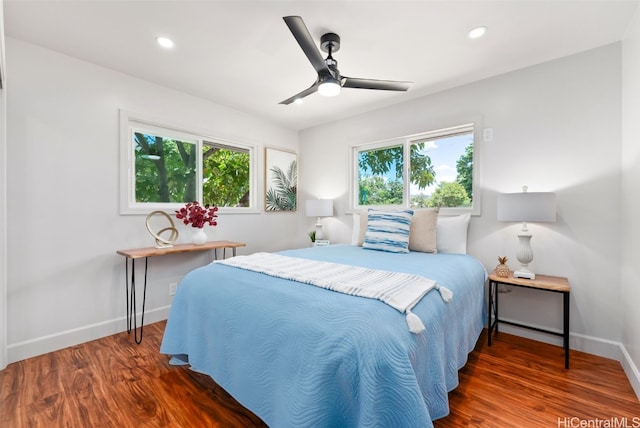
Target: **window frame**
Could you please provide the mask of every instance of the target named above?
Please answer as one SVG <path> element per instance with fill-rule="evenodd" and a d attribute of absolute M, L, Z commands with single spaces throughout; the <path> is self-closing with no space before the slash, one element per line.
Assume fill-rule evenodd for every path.
<path fill-rule="evenodd" d="M 249 152 L 249 178 L 250 194 L 248 207 L 219 207 L 219 213 L 229 214 L 240 213 L 258 213 L 257 202 L 258 185 L 257 180 L 257 151 L 256 146 L 211 136 L 201 132 L 190 131 L 184 128 L 160 122 L 162 121 L 127 111 L 121 109 L 120 114 L 120 215 L 134 215 L 145 214 L 157 210 L 172 212 L 183 207 L 185 203 L 154 203 L 136 202 L 135 197 L 135 165 L 133 136 L 135 132 L 143 132 L 164 137 L 173 138 L 188 142 L 195 142 L 198 155 L 196 162 L 196 183 L 197 200 L 202 202 L 203 192 L 203 183 L 202 170 L 203 166 L 202 149 L 205 144 L 218 146 Z"/>
<path fill-rule="evenodd" d="M 477 120 L 459 125 L 445 127 L 425 132 L 368 143 L 351 146 L 350 203 L 351 209 L 355 212 L 366 208 L 391 209 L 410 209 L 410 162 L 403 161 L 403 203 L 399 205 L 359 205 L 359 156 L 360 152 L 369 150 L 390 148 L 402 145 L 404 159 L 409 159 L 411 145 L 417 142 L 438 139 L 463 134 L 469 132 L 473 132 L 473 180 L 472 207 L 441 207 L 439 213 L 445 216 L 452 216 L 467 213 L 474 215 L 480 215 L 481 211 L 481 134 L 481 127 Z"/>

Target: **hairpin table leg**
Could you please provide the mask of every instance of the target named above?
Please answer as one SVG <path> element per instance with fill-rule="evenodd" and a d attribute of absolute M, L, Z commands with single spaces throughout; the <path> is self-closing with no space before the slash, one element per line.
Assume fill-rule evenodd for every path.
<path fill-rule="evenodd" d="M 145 257 L 144 281 L 143 286 L 143 297 L 140 330 L 138 336 L 136 309 L 136 297 L 135 274 L 135 259 L 131 258 L 131 275 L 129 278 L 129 258 L 125 258 L 125 278 L 126 286 L 127 308 L 127 332 L 130 334 L 133 329 L 134 335 L 134 339 L 137 344 L 141 343 L 143 335 L 144 317 L 146 298 L 147 279 L 148 261 L 148 257 Z"/>

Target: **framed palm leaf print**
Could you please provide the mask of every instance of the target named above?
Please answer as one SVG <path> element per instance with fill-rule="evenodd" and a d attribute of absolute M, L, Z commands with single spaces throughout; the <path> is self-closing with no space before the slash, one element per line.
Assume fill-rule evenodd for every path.
<path fill-rule="evenodd" d="M 297 154 L 295 153 L 273 148 L 265 148 L 265 211 L 297 211 Z"/>

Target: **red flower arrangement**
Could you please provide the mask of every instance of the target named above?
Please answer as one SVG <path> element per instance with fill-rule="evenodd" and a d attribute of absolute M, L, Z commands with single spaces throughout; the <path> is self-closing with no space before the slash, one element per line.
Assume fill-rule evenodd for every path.
<path fill-rule="evenodd" d="M 217 226 L 217 220 L 216 222 L 218 207 L 215 206 L 211 207 L 207 203 L 204 207 L 198 203 L 200 202 L 195 201 L 187 203 L 184 207 L 179 210 L 175 211 L 176 215 L 176 218 L 182 220 L 185 225 L 191 224 L 192 227 L 197 228 L 202 228 L 206 225 L 213 226 Z"/>

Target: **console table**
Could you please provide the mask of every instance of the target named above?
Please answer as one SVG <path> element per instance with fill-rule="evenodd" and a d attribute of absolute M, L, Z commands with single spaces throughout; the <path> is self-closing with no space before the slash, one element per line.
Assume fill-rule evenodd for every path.
<path fill-rule="evenodd" d="M 148 247 L 144 248 L 137 248 L 125 250 L 118 250 L 116 253 L 125 257 L 125 276 L 127 307 L 127 332 L 130 334 L 133 329 L 134 333 L 134 339 L 137 344 L 141 343 L 143 334 L 144 316 L 146 296 L 147 281 L 148 259 L 150 257 L 162 256 L 180 253 L 199 252 L 213 250 L 213 259 L 217 261 L 217 250 L 222 248 L 222 258 L 226 258 L 226 248 L 232 249 L 232 255 L 235 256 L 237 248 L 247 246 L 243 243 L 230 241 L 210 241 L 200 245 L 192 244 L 180 244 L 165 248 Z M 135 259 L 145 258 L 141 324 L 139 330 L 139 337 L 136 323 L 136 298 L 135 275 Z M 129 263 L 131 266 L 131 276 L 129 276 Z"/>

